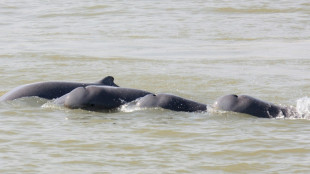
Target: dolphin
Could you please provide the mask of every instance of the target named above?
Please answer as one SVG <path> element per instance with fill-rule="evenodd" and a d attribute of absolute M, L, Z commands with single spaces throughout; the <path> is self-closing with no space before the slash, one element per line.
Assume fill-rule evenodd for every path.
<path fill-rule="evenodd" d="M 89 86 L 76 88 L 70 92 L 59 98 L 54 101 L 54 103 L 59 105 L 63 105 L 68 108 L 73 109 L 82 109 L 86 110 L 97 111 L 110 110 L 115 109 L 122 105 L 126 103 L 131 102 L 146 95 L 152 93 L 145 91 L 136 89 L 106 86 L 95 86 L 91 85 Z"/>
<path fill-rule="evenodd" d="M 248 114 L 254 116 L 262 118 L 273 118 L 282 115 L 286 117 L 289 116 L 289 112 L 287 107 L 284 107 L 271 103 L 246 95 L 238 95 L 232 94 L 230 95 L 226 95 L 221 97 L 217 99 L 213 106 L 218 109 L 226 111 L 230 111 Z"/>
<path fill-rule="evenodd" d="M 90 85 L 107 86 L 112 86 L 117 87 L 119 86 L 114 83 L 114 78 L 111 76 L 107 76 L 101 80 L 93 83 L 89 83 L 69 82 L 61 82 L 57 81 L 45 82 L 41 82 L 23 85 L 17 87 L 0 97 L 0 101 L 4 101 L 13 100 L 24 97 L 30 97 L 35 96 L 46 99 L 53 99 L 58 98 L 68 93 L 74 89 L 78 87 L 85 87 Z"/>
<path fill-rule="evenodd" d="M 163 94 L 156 94 L 158 95 L 153 94 L 149 94 L 141 98 L 137 101 L 136 105 L 143 108 L 150 108 L 155 107 L 167 109 L 175 111 L 192 112 L 196 112 L 207 111 L 207 105 L 190 100 L 180 97 L 171 94 L 167 94 L 161 93 Z"/>

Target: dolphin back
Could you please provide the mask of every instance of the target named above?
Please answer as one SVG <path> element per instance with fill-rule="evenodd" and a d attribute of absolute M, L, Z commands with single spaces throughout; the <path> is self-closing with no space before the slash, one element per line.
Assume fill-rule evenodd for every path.
<path fill-rule="evenodd" d="M 69 82 L 41 82 L 23 85 L 17 87 L 0 97 L 0 101 L 4 101 L 13 100 L 24 97 L 32 97 L 34 96 L 46 99 L 54 99 L 62 96 L 70 92 L 74 89 L 78 87 L 85 87 L 90 85 L 105 86 L 113 86 L 117 87 L 119 86 L 114 83 L 114 79 L 112 76 L 108 76 L 97 82 L 93 83 L 89 83 Z"/>

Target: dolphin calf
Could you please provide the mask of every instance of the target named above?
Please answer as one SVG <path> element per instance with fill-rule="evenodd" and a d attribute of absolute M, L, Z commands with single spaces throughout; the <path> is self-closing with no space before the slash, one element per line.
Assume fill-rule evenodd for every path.
<path fill-rule="evenodd" d="M 97 82 L 91 83 L 66 82 L 41 82 L 23 85 L 15 88 L 7 93 L 0 97 L 0 101 L 4 101 L 18 99 L 18 98 L 35 96 L 46 99 L 54 99 L 62 96 L 69 92 L 78 87 L 83 87 L 91 85 L 106 86 L 112 86 L 117 87 L 119 86 L 114 83 L 114 79 L 112 76 L 108 76 Z"/>
<path fill-rule="evenodd" d="M 226 95 L 219 98 L 218 98 L 214 104 L 214 107 L 218 109 L 226 111 L 230 111 L 248 114 L 254 116 L 264 118 L 273 118 L 282 115 L 286 117 L 289 116 L 289 112 L 287 108 L 263 101 L 250 96 L 244 95 L 236 95 L 232 94 L 230 95 Z"/>
<path fill-rule="evenodd" d="M 158 95 L 153 94 L 149 94 L 139 99 L 138 100 L 136 105 L 143 108 L 143 107 L 147 108 L 154 107 L 158 107 L 175 111 L 192 112 L 207 111 L 207 105 L 190 100 L 173 95 L 169 94 L 156 94 Z"/>

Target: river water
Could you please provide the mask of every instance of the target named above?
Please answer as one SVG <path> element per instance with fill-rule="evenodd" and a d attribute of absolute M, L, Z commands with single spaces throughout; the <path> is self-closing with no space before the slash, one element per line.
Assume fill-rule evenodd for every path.
<path fill-rule="evenodd" d="M 0 5 L 0 96 L 18 85 L 42 81 L 62 81 L 93 82 L 111 74 L 119 86 L 142 89 L 157 93 L 170 93 L 209 105 L 209 111 L 205 113 L 191 113 L 154 109 L 141 110 L 122 108 L 120 112 L 102 113 L 67 109 L 53 106 L 38 98 L 28 98 L 0 104 L 0 173 L 310 173 L 310 147 L 310 14 L 310 4 L 308 0 L 291 1 L 287 0 L 259 0 L 253 1 L 245 0 L 235 1 L 231 0 L 155 1 L 146 0 L 118 1 L 66 1 L 62 0 L 50 1 L 31 0 L 27 1 L 1 0 Z M 291 118 L 264 119 L 238 113 L 215 111 L 211 106 L 218 97 L 232 93 L 249 95 L 278 104 L 295 107 L 302 116 Z"/>

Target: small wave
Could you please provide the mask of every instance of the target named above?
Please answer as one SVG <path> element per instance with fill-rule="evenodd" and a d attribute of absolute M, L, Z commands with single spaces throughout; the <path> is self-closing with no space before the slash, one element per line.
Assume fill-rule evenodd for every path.
<path fill-rule="evenodd" d="M 136 102 L 138 101 L 133 101 L 122 105 L 121 107 L 120 105 L 119 111 L 124 112 L 132 112 L 141 110 L 145 110 L 144 109 L 136 105 Z"/>
<path fill-rule="evenodd" d="M 42 105 L 41 104 L 41 108 L 48 109 L 65 110 L 67 109 L 61 105 L 57 104 L 54 102 L 56 100 L 50 100 L 52 101 L 48 101 Z"/>
<path fill-rule="evenodd" d="M 33 96 L 35 97 L 23 97 L 18 99 L 12 100 L 1 102 L 1 103 L 9 106 L 18 107 L 37 107 L 42 105 L 47 102 L 47 100 L 39 97 Z"/>
<path fill-rule="evenodd" d="M 208 113 L 223 114 L 227 113 L 227 111 L 224 111 L 219 109 L 212 105 L 207 105 L 207 111 Z"/>
<path fill-rule="evenodd" d="M 257 14 L 261 14 L 278 13 L 294 13 L 299 12 L 304 10 L 300 8 L 292 8 L 284 9 L 266 8 L 237 8 L 225 7 L 223 8 L 218 8 L 214 10 L 215 12 L 226 13 L 240 13 Z"/>

